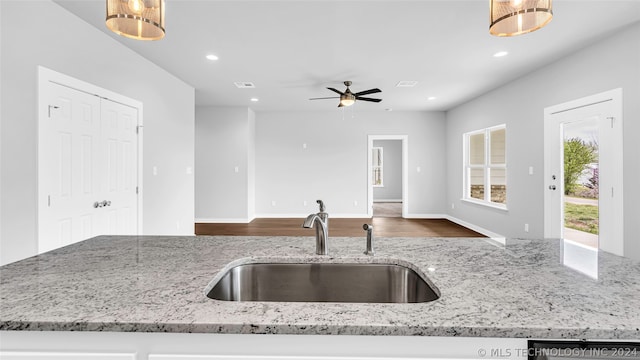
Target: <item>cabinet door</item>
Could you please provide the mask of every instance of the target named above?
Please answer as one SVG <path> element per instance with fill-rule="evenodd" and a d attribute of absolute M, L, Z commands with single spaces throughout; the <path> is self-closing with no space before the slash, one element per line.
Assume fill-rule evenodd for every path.
<path fill-rule="evenodd" d="M 52 352 L 22 352 L 18 351 L 14 352 L 4 352 L 0 352 L 0 359 L 5 360 L 137 360 L 137 355 L 134 353 L 114 353 L 110 354 L 104 353 L 74 353 Z"/>
<path fill-rule="evenodd" d="M 321 356 L 323 357 L 315 356 L 266 356 L 252 356 L 230 355 L 192 355 L 170 354 L 150 354 L 147 360 L 406 360 L 407 358 L 374 357 L 361 357 Z"/>

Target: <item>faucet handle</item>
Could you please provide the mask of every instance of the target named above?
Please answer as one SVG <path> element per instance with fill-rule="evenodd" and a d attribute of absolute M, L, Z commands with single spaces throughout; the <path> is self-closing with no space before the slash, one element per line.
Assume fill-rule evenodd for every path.
<path fill-rule="evenodd" d="M 319 210 L 320 212 L 324 212 L 325 210 L 325 206 L 323 201 L 321 200 L 316 200 L 317 204 L 319 204 Z"/>

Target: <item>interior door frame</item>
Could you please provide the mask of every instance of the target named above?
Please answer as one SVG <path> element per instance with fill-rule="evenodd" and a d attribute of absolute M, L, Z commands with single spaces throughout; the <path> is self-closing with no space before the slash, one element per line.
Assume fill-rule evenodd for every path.
<path fill-rule="evenodd" d="M 557 191 L 563 191 L 563 184 L 552 180 L 553 170 L 553 146 L 560 146 L 552 142 L 558 124 L 557 119 L 554 115 L 596 104 L 611 101 L 612 120 L 617 126 L 613 127 L 613 135 L 615 139 L 612 143 L 613 163 L 614 168 L 623 170 L 623 110 L 622 106 L 623 94 L 621 88 L 615 89 L 548 107 L 544 109 L 544 193 L 544 237 L 555 239 L 562 237 L 562 230 L 563 214 L 559 211 L 552 192 L 548 190 L 550 186 L 557 185 Z M 604 249 L 615 254 L 622 256 L 624 244 L 622 243 L 624 219 L 623 214 L 623 200 L 624 196 L 623 187 L 623 176 L 614 176 L 611 183 L 612 188 L 616 190 L 612 200 L 612 207 L 615 214 L 611 230 L 611 238 L 617 240 L 613 247 Z M 557 223 L 561 224 L 559 229 Z"/>
<path fill-rule="evenodd" d="M 409 188 L 408 175 L 408 135 L 368 135 L 367 158 L 367 217 L 373 217 L 373 196 L 372 167 L 372 152 L 374 140 L 400 140 L 402 144 L 402 218 L 408 217 Z"/>
<path fill-rule="evenodd" d="M 47 68 L 42 66 L 38 66 L 38 97 L 37 160 L 36 158 L 37 169 L 36 173 L 38 178 L 36 191 L 37 227 L 36 231 L 38 242 L 38 253 L 40 253 L 41 219 L 43 215 L 41 203 L 41 198 L 45 194 L 40 179 L 40 158 L 42 157 L 41 150 L 41 126 L 48 118 L 49 105 L 48 102 L 48 84 L 52 83 L 90 94 L 100 98 L 116 102 L 131 107 L 136 108 L 138 113 L 137 126 L 138 135 L 137 140 L 137 213 L 137 234 L 142 234 L 143 214 L 143 149 L 143 103 L 139 101 L 72 77 Z"/>

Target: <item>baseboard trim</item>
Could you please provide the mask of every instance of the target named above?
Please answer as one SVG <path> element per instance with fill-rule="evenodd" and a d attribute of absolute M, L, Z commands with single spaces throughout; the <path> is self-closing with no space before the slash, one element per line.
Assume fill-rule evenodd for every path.
<path fill-rule="evenodd" d="M 374 199 L 373 202 L 376 203 L 401 203 L 404 201 L 401 199 Z"/>
<path fill-rule="evenodd" d="M 410 219 L 444 219 L 448 216 L 447 215 L 441 214 L 407 214 L 403 216 L 403 218 Z"/>
<path fill-rule="evenodd" d="M 305 219 L 309 214 L 303 214 L 256 214 L 254 218 L 300 218 Z M 339 214 L 329 213 L 329 218 L 371 218 L 366 214 Z"/>
<path fill-rule="evenodd" d="M 194 223 L 250 223 L 255 218 L 212 218 L 196 218 Z"/>
<path fill-rule="evenodd" d="M 493 232 L 478 226 L 467 222 L 449 215 L 445 215 L 446 219 L 453 222 L 457 224 L 468 228 L 486 236 L 497 242 L 502 244 L 506 244 L 506 237 L 502 235 Z"/>

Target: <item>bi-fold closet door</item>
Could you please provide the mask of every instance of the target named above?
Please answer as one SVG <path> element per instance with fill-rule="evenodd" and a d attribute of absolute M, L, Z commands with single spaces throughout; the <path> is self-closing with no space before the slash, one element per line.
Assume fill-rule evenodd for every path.
<path fill-rule="evenodd" d="M 38 254 L 99 235 L 138 235 L 138 109 L 106 98 L 53 82 L 49 80 L 45 86 L 46 102 L 46 113 L 39 126 L 39 163 L 38 183 L 39 189 Z"/>

